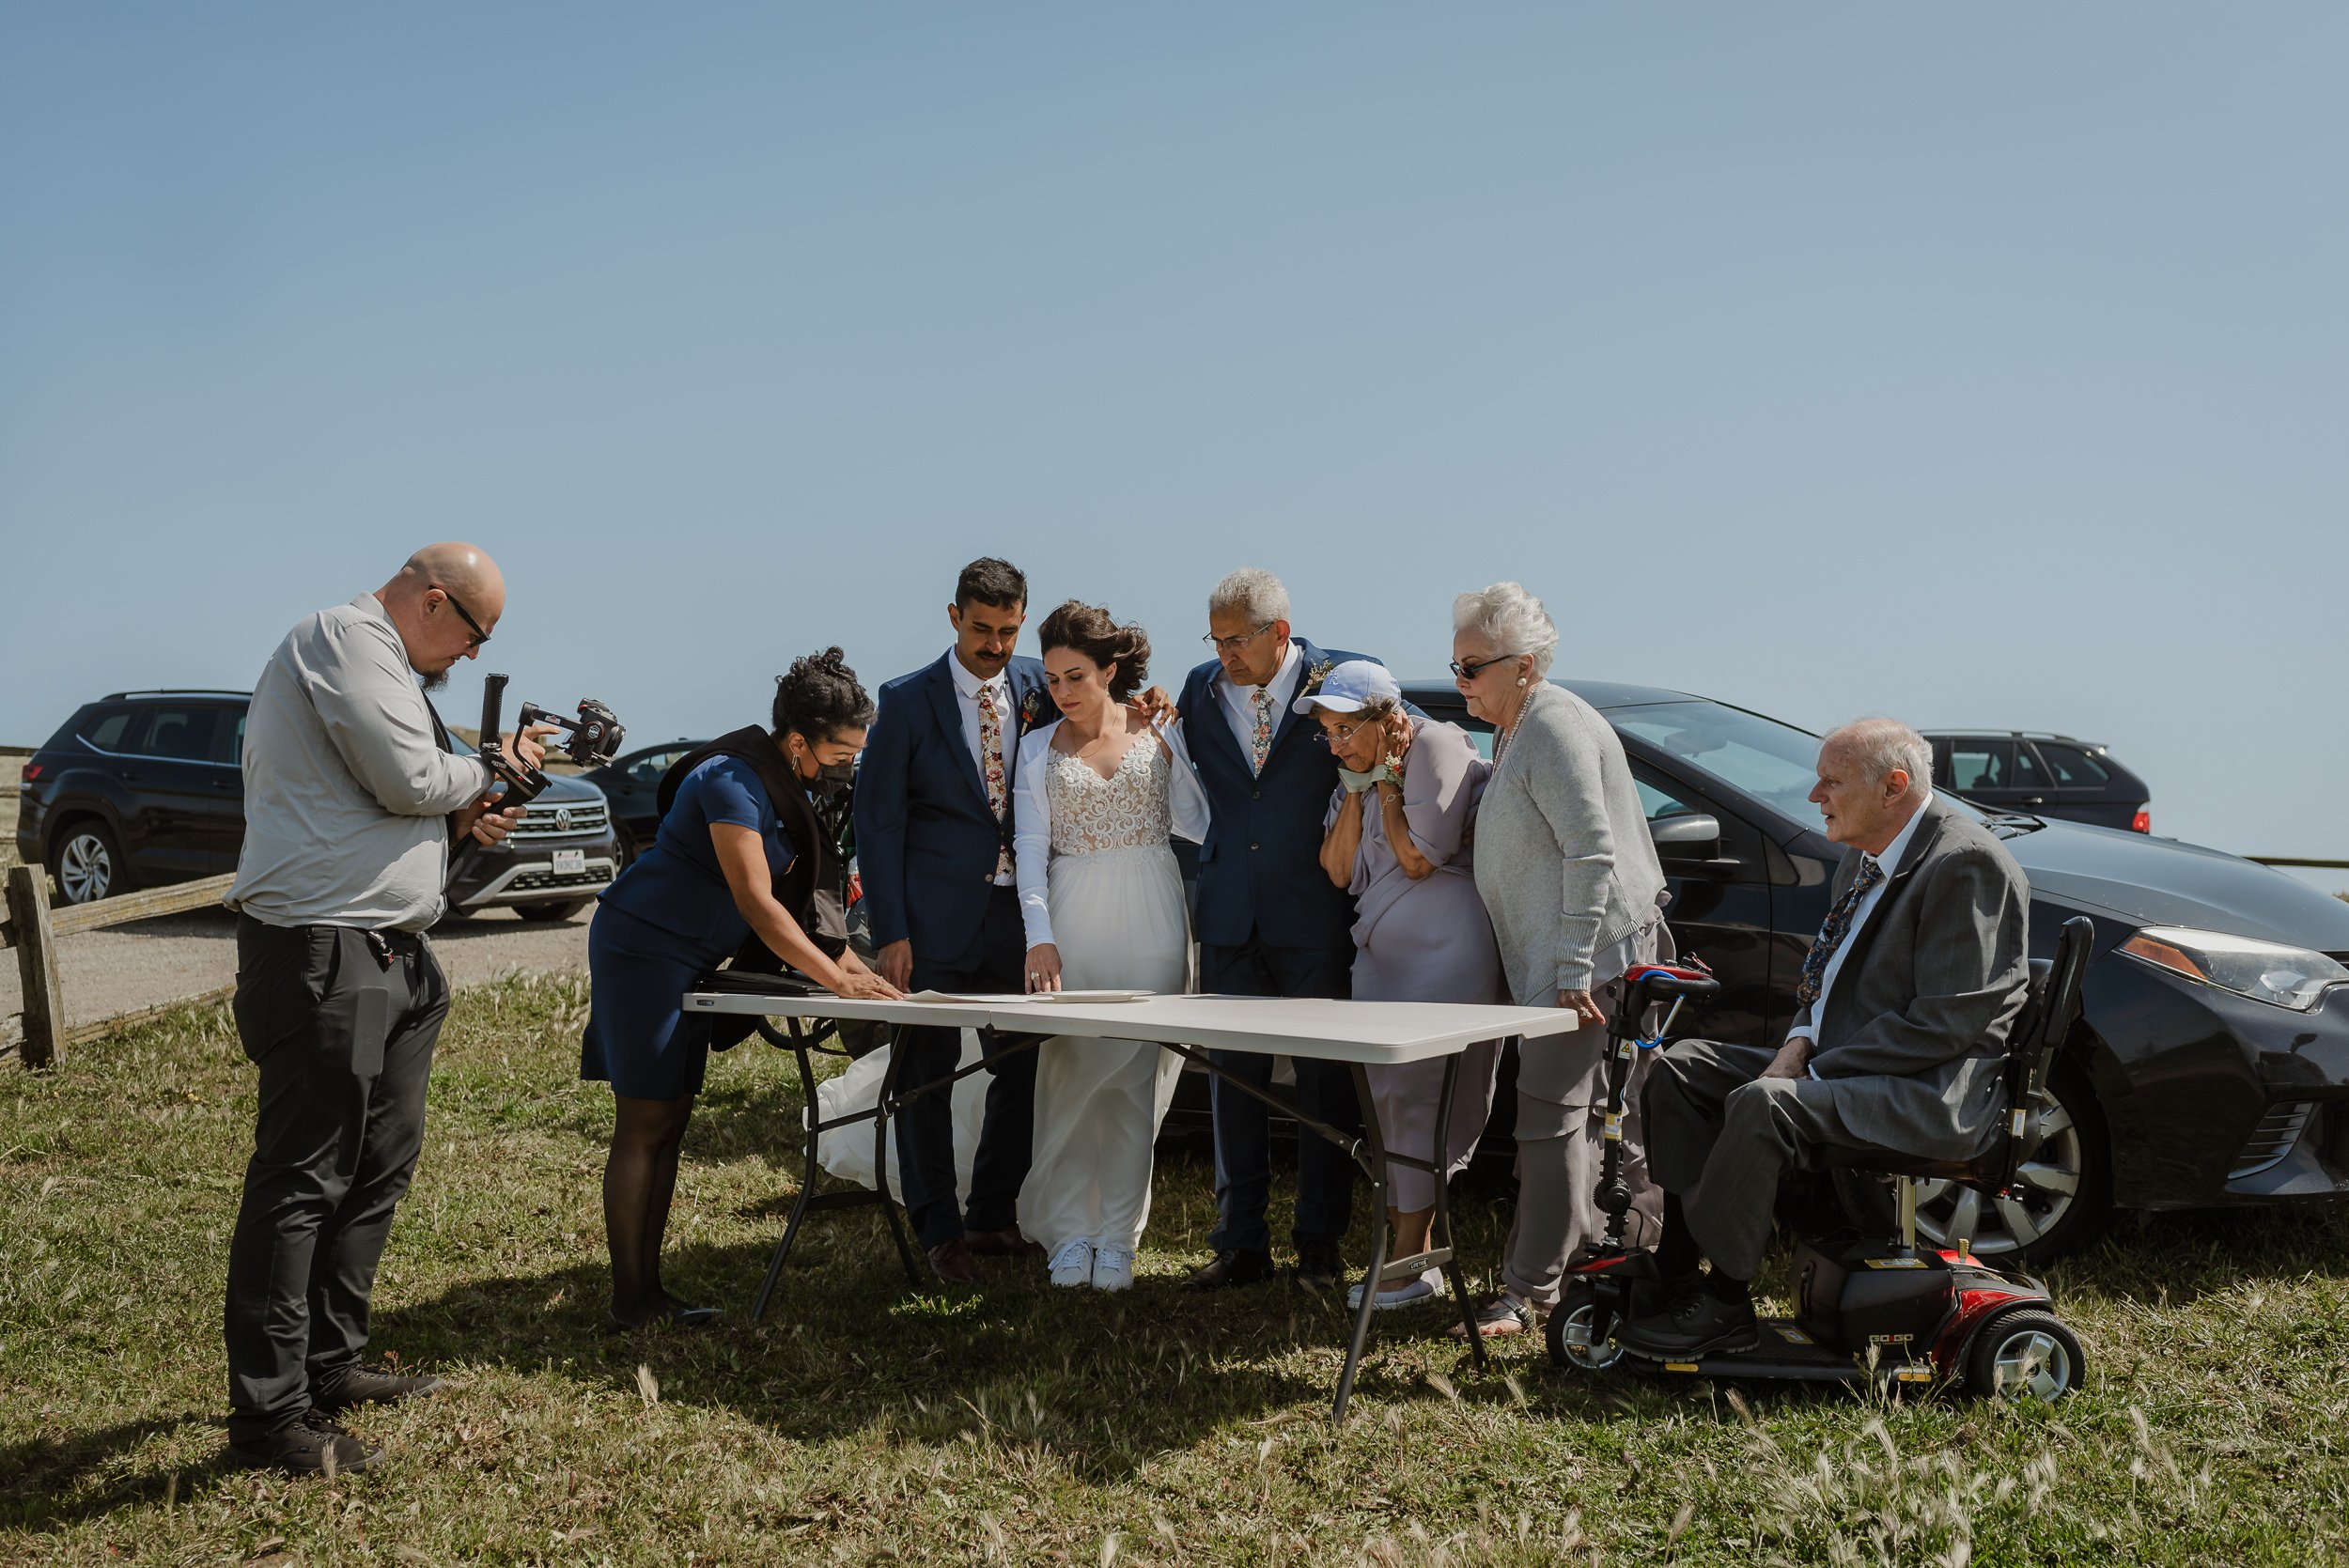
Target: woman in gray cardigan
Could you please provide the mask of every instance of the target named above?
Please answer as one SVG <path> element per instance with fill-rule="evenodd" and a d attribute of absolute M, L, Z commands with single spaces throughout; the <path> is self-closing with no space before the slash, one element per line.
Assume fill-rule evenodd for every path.
<path fill-rule="evenodd" d="M 1506 1244 L 1501 1293 L 1454 1335 L 1530 1333 L 1558 1302 L 1565 1265 L 1601 1235 L 1604 1219 L 1594 1200 L 1600 1163 L 1607 1013 L 1624 971 L 1672 951 L 1662 920 L 1665 882 L 1623 747 L 1609 722 L 1580 698 L 1546 679 L 1559 635 L 1539 600 L 1517 582 L 1501 582 L 1455 600 L 1453 673 L 1472 715 L 1495 725 L 1495 768 L 1481 802 L 1474 861 L 1476 885 L 1495 929 L 1508 988 L 1517 1005 L 1571 1008 L 1583 1021 L 1572 1033 L 1523 1045 L 1517 1090 L 1517 1208 Z M 1626 1128 L 1626 1165 L 1635 1203 L 1630 1239 L 1655 1235 L 1659 1205 L 1639 1148 L 1636 1083 Z"/>

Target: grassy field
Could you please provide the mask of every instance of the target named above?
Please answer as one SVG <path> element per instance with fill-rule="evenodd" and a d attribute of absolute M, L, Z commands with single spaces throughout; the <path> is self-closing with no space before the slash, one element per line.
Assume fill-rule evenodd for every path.
<path fill-rule="evenodd" d="M 1209 1175 L 1196 1151 L 1166 1160 L 1140 1287 L 1123 1298 L 1058 1292 L 1022 1272 L 955 1299 L 908 1295 L 869 1212 L 815 1225 L 767 1323 L 740 1320 L 788 1201 L 799 1108 L 784 1058 L 754 1044 L 720 1059 L 686 1149 L 672 1282 L 738 1312 L 716 1332 L 603 1338 L 598 1182 L 610 1098 L 573 1080 L 581 984 L 519 979 L 462 995 L 435 1077 L 429 1143 L 377 1290 L 376 1343 L 386 1356 L 452 1376 L 449 1395 L 353 1421 L 392 1456 L 375 1474 L 300 1483 L 224 1469 L 219 1324 L 223 1259 L 252 1111 L 252 1079 L 222 1011 L 193 1014 L 82 1051 L 54 1075 L 0 1074 L 0 1562 L 1283 1562 L 2296 1563 L 2339 1560 L 2349 1528 L 2349 1290 L 2341 1274 L 2349 1220 L 2336 1213 L 2186 1218 L 2130 1225 L 2052 1280 L 2094 1363 L 2089 1391 L 2057 1410 L 1595 1381 L 1551 1372 L 1532 1345 L 1508 1348 L 1501 1374 L 1473 1376 L 1433 1312 L 1383 1322 L 1347 1428 L 1325 1420 L 1342 1338 L 1336 1307 L 1271 1287 L 1201 1302 L 1173 1282 L 1205 1255 Z M 1467 1254 L 1492 1260 L 1506 1213 L 1485 1182 L 1468 1198 Z"/>

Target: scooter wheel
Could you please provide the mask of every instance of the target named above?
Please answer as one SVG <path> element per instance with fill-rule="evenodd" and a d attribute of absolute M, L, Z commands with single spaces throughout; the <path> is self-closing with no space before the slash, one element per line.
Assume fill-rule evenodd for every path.
<path fill-rule="evenodd" d="M 2084 1352 L 2075 1333 L 2051 1312 L 2037 1309 L 2021 1309 L 2002 1313 L 1976 1331 L 1965 1353 L 1965 1389 L 1972 1396 L 2053 1404 L 2079 1389 L 2085 1370 Z"/>
<path fill-rule="evenodd" d="M 1589 1372 L 1610 1370 L 1625 1353 L 1611 1342 L 1593 1343 L 1593 1327 L 1595 1315 L 1595 1306 L 1586 1298 L 1570 1308 L 1563 1307 L 1550 1315 L 1546 1327 L 1546 1339 L 1550 1360 L 1555 1365 Z"/>

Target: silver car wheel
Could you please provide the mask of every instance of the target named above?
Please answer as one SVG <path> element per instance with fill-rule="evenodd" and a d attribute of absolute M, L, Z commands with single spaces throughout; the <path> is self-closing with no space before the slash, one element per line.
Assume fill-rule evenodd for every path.
<path fill-rule="evenodd" d="M 104 899 L 115 886 L 116 873 L 111 850 L 105 840 L 94 831 L 82 831 L 70 837 L 62 847 L 56 875 L 67 902 L 75 906 Z"/>
<path fill-rule="evenodd" d="M 1950 1247 L 1966 1220 L 1972 1221 L 1972 1252 L 1987 1257 L 2009 1253 L 2026 1248 L 2060 1225 L 2072 1207 L 2081 1183 L 2085 1157 L 2080 1134 L 2069 1111 L 2050 1095 L 2036 1120 L 2037 1147 L 2016 1172 L 2017 1196 L 1999 1198 L 1985 1209 L 1975 1190 L 1947 1181 L 1921 1180 L 1918 1184 L 1918 1230 L 1936 1246 Z"/>

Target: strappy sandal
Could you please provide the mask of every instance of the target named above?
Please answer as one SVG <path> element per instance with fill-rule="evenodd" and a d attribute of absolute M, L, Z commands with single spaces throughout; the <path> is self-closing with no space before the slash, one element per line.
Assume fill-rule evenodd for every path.
<path fill-rule="evenodd" d="M 1547 1311 L 1504 1291 L 1478 1309 L 1470 1324 L 1455 1324 L 1448 1330 L 1452 1337 L 1466 1341 L 1471 1328 L 1482 1337 L 1487 1339 L 1537 1333 L 1547 1319 Z"/>

